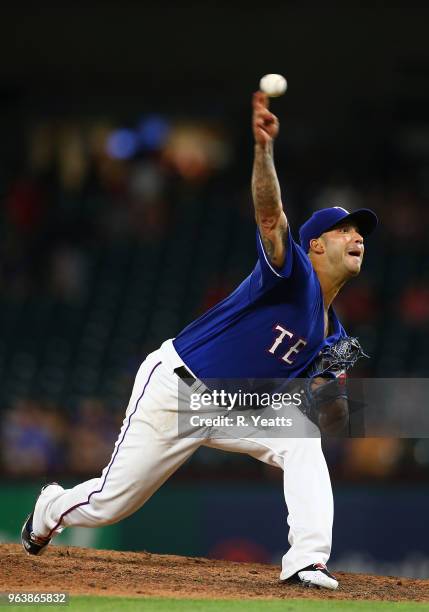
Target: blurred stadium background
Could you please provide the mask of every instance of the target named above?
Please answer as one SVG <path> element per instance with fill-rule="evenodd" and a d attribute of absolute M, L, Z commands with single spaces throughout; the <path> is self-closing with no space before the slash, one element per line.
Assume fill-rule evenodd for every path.
<path fill-rule="evenodd" d="M 372 207 L 382 220 L 380 230 L 368 241 L 364 273 L 342 293 L 335 306 L 350 333 L 357 335 L 371 358 L 358 373 L 371 377 L 426 377 L 429 358 L 429 292 L 427 254 L 429 175 L 429 45 L 426 32 L 429 6 L 413 1 L 384 4 L 296 2 L 264 3 L 263 8 L 209 2 L 178 4 L 122 1 L 120 9 L 113 2 L 75 3 L 72 9 L 49 2 L 25 8 L 9 5 L 2 19 L 0 74 L 0 411 L 1 541 L 17 541 L 19 525 L 41 483 L 54 479 L 70 484 L 98 473 L 109 458 L 137 368 L 146 354 L 224 296 L 250 272 L 256 260 L 250 182 L 253 147 L 250 126 L 250 97 L 263 73 L 283 72 L 289 80 L 288 94 L 271 105 L 282 123 L 276 148 L 276 165 L 293 231 L 315 209 L 331 204 Z M 66 543 L 276 562 L 287 545 L 280 473 L 247 458 L 203 449 L 133 518 L 103 530 L 77 530 L 60 536 Z M 341 569 L 428 577 L 429 571 L 428 499 L 429 439 L 377 439 L 326 440 L 326 455 L 333 480 L 336 508 L 333 566 Z"/>

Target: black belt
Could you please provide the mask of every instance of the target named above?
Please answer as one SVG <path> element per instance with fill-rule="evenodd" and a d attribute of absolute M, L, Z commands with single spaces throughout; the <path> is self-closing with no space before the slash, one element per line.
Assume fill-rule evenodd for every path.
<path fill-rule="evenodd" d="M 190 387 L 194 384 L 197 380 L 189 371 L 185 366 L 181 366 L 174 369 L 174 373 Z"/>
<path fill-rule="evenodd" d="M 190 371 L 184 366 L 180 366 L 174 369 L 174 373 L 191 389 L 193 393 L 197 393 L 202 394 L 210 393 L 210 391 L 201 380 L 192 375 Z"/>

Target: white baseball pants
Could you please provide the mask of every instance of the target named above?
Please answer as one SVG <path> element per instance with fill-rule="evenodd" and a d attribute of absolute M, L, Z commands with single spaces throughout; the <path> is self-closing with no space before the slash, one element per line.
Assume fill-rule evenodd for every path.
<path fill-rule="evenodd" d="M 94 478 L 67 490 L 56 487 L 48 487 L 38 500 L 34 511 L 33 530 L 36 536 L 51 537 L 67 526 L 96 527 L 117 522 L 139 509 L 152 495 L 190 456 L 201 445 L 247 454 L 268 464 L 280 467 L 284 472 L 284 494 L 288 510 L 289 538 L 290 547 L 283 558 L 280 579 L 286 579 L 302 568 L 313 563 L 326 563 L 330 555 L 332 535 L 333 501 L 330 480 L 319 437 L 287 438 L 242 438 L 214 439 L 177 436 L 178 381 L 173 369 L 184 365 L 173 346 L 172 340 L 166 340 L 160 349 L 150 354 L 139 368 L 123 424 L 110 461 L 99 478 Z"/>

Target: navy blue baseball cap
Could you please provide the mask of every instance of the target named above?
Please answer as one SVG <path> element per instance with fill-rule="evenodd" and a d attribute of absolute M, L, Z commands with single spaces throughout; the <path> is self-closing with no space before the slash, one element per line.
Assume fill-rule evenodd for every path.
<path fill-rule="evenodd" d="M 338 223 L 345 220 L 356 223 L 360 233 L 364 238 L 374 230 L 378 223 L 378 219 L 375 213 L 369 209 L 360 209 L 356 210 L 351 213 L 342 207 L 338 206 L 334 206 L 317 211 L 300 227 L 299 234 L 301 245 L 307 254 L 311 240 L 320 236 L 325 232 L 331 229 Z"/>

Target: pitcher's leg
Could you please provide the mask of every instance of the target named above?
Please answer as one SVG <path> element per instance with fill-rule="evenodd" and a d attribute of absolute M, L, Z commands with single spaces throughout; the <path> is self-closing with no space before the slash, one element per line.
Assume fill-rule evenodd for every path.
<path fill-rule="evenodd" d="M 326 563 L 330 556 L 332 536 L 333 510 L 333 501 L 331 485 L 328 471 L 321 447 L 320 438 L 267 438 L 237 439 L 230 438 L 226 439 L 212 439 L 203 443 L 207 446 L 233 452 L 245 453 L 268 464 L 280 467 L 284 470 L 284 494 L 288 510 L 289 538 L 290 548 L 283 558 L 280 579 L 285 580 L 306 566 L 316 563 Z"/>
<path fill-rule="evenodd" d="M 325 459 L 321 447 L 320 439 L 316 438 L 294 439 L 295 444 L 287 451 L 284 470 L 284 493 L 288 510 L 289 538 L 290 548 L 282 560 L 282 571 L 280 577 L 283 581 L 301 569 L 315 563 L 321 563 L 326 564 L 330 556 L 332 541 L 333 507 L 333 499 L 330 478 Z"/>
<path fill-rule="evenodd" d="M 71 526 L 93 527 L 114 523 L 131 514 L 144 504 L 147 500 L 192 453 L 200 444 L 202 440 L 187 438 L 179 439 L 172 433 L 177 420 L 173 411 L 178 398 L 174 396 L 175 382 L 160 362 L 148 359 L 139 370 L 130 403 L 110 461 L 99 478 L 92 479 L 62 492 L 56 487 L 48 487 L 41 495 L 36 505 L 33 520 L 33 532 L 37 537 L 50 538 L 64 527 Z"/>

